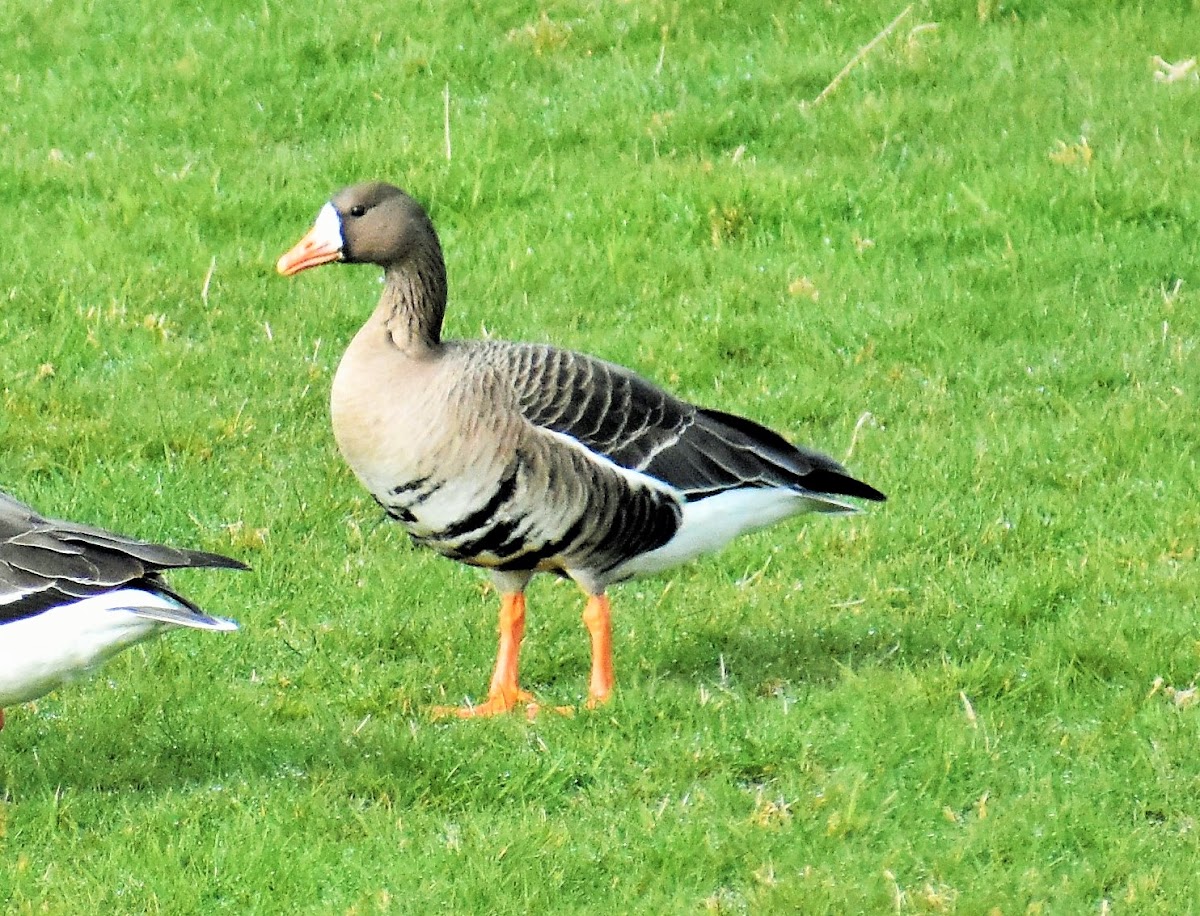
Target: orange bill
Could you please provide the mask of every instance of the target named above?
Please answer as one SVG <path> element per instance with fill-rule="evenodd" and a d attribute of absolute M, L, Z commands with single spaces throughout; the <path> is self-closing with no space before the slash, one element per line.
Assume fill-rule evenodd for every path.
<path fill-rule="evenodd" d="M 279 258 L 276 266 L 279 273 L 285 276 L 291 276 L 304 270 L 342 259 L 344 255 L 340 216 L 331 204 L 327 204 L 322 210 L 312 228 L 296 245 Z"/>

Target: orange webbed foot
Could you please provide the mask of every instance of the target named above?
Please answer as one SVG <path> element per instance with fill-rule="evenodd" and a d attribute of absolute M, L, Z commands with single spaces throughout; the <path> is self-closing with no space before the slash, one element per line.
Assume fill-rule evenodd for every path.
<path fill-rule="evenodd" d="M 521 689 L 501 691 L 491 696 L 484 702 L 477 705 L 467 704 L 461 707 L 451 706 L 434 706 L 432 713 L 435 719 L 456 717 L 465 719 L 488 717 L 510 713 L 518 713 L 523 712 L 527 719 L 532 720 L 543 710 L 563 715 L 572 716 L 575 711 L 573 707 L 546 706 L 538 702 L 532 694 Z"/>
<path fill-rule="evenodd" d="M 532 694 L 517 688 L 493 691 L 485 702 L 475 705 L 469 703 L 462 706 L 437 706 L 432 709 L 434 718 L 456 717 L 461 718 L 479 718 L 499 715 L 515 711 L 520 706 L 536 709 L 537 705 Z"/>
<path fill-rule="evenodd" d="M 466 718 L 482 718 L 513 712 L 522 712 L 532 721 L 543 708 L 569 716 L 575 712 L 572 707 L 544 707 L 528 692 L 519 687 L 518 663 L 520 646 L 523 637 L 525 617 L 525 598 L 523 592 L 510 592 L 502 595 L 499 619 L 499 641 L 496 665 L 486 701 L 478 705 L 450 706 L 437 706 L 432 709 L 434 719 L 451 717 Z"/>
<path fill-rule="evenodd" d="M 584 706 L 589 710 L 596 710 L 606 706 L 611 700 L 613 693 L 609 692 L 602 695 L 590 694 Z"/>
<path fill-rule="evenodd" d="M 566 716 L 574 715 L 576 708 L 569 706 L 543 706 L 529 693 L 518 686 L 518 657 L 524 631 L 525 599 L 523 592 L 502 593 L 499 620 L 499 642 L 496 665 L 486 701 L 478 705 L 450 706 L 437 706 L 432 709 L 433 718 L 481 718 L 522 711 L 531 721 L 543 710 Z M 603 593 L 589 596 L 582 618 L 591 638 L 592 665 L 586 709 L 596 709 L 608 703 L 615 686 L 612 659 L 611 630 L 611 611 L 609 599 Z"/>

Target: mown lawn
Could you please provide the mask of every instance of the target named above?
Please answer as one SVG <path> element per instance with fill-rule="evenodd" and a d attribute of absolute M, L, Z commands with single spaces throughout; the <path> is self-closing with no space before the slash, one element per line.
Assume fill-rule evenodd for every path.
<path fill-rule="evenodd" d="M 11 913 L 888 913 L 1183 913 L 1200 911 L 1200 634 L 1197 630 L 1200 389 L 1200 80 L 1156 78 L 1155 54 L 1172 64 L 1200 54 L 1200 3 L 921 1 L 818 105 L 807 104 L 904 5 L 867 2 L 274 3 L 10 0 L 0 17 L 0 486 L 49 513 L 242 557 L 253 573 L 175 577 L 203 605 L 243 623 L 233 637 L 186 633 L 126 653 L 94 680 L 11 711 L 0 741 L 0 898 Z M 700 403 L 747 414 L 832 453 L 891 498 L 856 518 L 792 521 L 674 574 L 614 590 L 619 695 L 599 713 L 470 723 L 432 722 L 429 707 L 484 693 L 493 656 L 496 602 L 475 572 L 410 548 L 339 461 L 329 428 L 326 397 L 338 357 L 379 293 L 373 270 L 328 268 L 286 282 L 272 268 L 336 187 L 369 177 L 393 180 L 427 203 L 442 236 L 452 283 L 448 333 L 550 341 L 625 363 Z M 524 675 L 548 702 L 576 703 L 585 691 L 588 652 L 574 587 L 545 580 L 532 587 Z"/>

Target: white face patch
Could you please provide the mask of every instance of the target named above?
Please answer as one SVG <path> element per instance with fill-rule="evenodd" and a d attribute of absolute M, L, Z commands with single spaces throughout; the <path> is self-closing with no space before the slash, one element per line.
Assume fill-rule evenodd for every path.
<path fill-rule="evenodd" d="M 310 234 L 310 239 L 323 247 L 327 246 L 332 250 L 342 251 L 344 244 L 342 232 L 342 222 L 340 216 L 332 203 L 326 203 L 319 212 Z"/>

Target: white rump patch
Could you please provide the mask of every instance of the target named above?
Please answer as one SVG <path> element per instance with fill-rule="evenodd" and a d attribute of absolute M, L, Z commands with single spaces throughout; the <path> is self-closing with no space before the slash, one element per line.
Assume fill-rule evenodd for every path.
<path fill-rule="evenodd" d="M 718 551 L 739 535 L 771 525 L 791 516 L 807 512 L 846 514 L 858 512 L 857 507 L 826 497 L 807 494 L 788 488 L 746 488 L 731 490 L 684 505 L 681 526 L 672 539 L 660 548 L 630 560 L 612 572 L 612 581 L 654 574 L 684 563 L 704 554 Z"/>
<path fill-rule="evenodd" d="M 66 683 L 86 676 L 124 649 L 175 625 L 224 630 L 236 629 L 234 622 L 198 615 L 167 596 L 137 589 L 120 589 L 52 608 L 40 614 L 0 625 L 0 707 L 34 699 Z"/>

